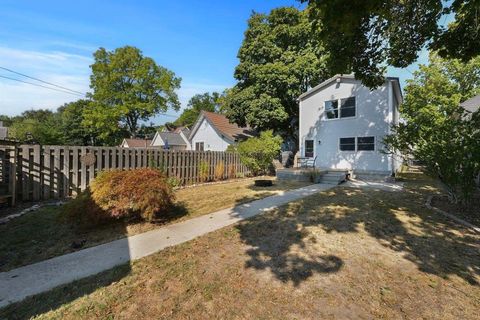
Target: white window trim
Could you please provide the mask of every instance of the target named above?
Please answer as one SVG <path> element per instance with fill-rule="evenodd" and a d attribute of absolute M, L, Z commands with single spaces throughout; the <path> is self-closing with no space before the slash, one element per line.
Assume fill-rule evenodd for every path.
<path fill-rule="evenodd" d="M 314 158 L 315 156 L 315 140 L 310 138 L 305 138 L 304 140 L 304 144 L 303 157 L 307 158 L 306 153 L 306 142 L 307 140 L 311 140 L 313 144 L 313 156 L 311 157 L 307 157 L 310 158 Z"/>
<path fill-rule="evenodd" d="M 357 113 L 358 108 L 357 104 L 357 100 L 356 96 L 350 96 L 348 97 L 341 98 L 335 99 L 326 100 L 325 99 L 323 108 L 324 108 L 323 116 L 323 120 L 326 121 L 345 120 L 352 119 L 356 119 L 357 117 L 358 111 Z M 341 115 L 341 100 L 343 99 L 347 99 L 349 98 L 355 98 L 355 116 L 342 118 Z M 329 101 L 337 101 L 338 107 L 338 118 L 328 118 L 326 114 L 326 102 L 328 102 Z"/>
<path fill-rule="evenodd" d="M 339 137 L 338 140 L 338 151 L 344 153 L 358 153 L 368 152 L 366 153 L 376 152 L 377 150 L 377 137 L 375 136 L 348 136 L 344 137 Z M 372 150 L 358 150 L 358 138 L 365 138 L 367 137 L 373 137 L 374 139 L 373 146 L 374 144 L 374 149 Z M 355 150 L 341 150 L 340 147 L 340 140 L 346 138 L 354 138 L 355 140 Z"/>

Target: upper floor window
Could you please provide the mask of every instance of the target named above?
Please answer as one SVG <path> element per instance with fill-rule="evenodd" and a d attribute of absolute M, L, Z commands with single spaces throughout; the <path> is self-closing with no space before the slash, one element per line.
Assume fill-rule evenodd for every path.
<path fill-rule="evenodd" d="M 313 157 L 314 155 L 314 141 L 312 140 L 305 140 L 305 157 Z"/>
<path fill-rule="evenodd" d="M 198 151 L 204 151 L 204 142 L 196 142 L 195 145 L 195 150 Z"/>
<path fill-rule="evenodd" d="M 333 119 L 342 118 L 355 117 L 356 113 L 356 106 L 355 97 L 351 97 L 342 99 L 335 100 L 325 101 L 325 114 L 327 119 Z"/>
<path fill-rule="evenodd" d="M 325 104 L 325 110 L 326 116 L 329 120 L 330 119 L 338 118 L 339 113 L 338 106 L 338 100 L 332 100 L 330 101 L 326 101 Z"/>

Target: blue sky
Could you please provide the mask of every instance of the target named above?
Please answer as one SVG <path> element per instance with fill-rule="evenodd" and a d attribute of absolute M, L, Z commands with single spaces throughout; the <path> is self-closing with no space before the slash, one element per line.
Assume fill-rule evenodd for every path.
<path fill-rule="evenodd" d="M 0 66 L 20 72 L 82 92 L 89 90 L 88 86 L 92 53 L 99 47 L 110 49 L 126 45 L 138 46 L 146 55 L 155 59 L 157 63 L 173 71 L 182 78 L 182 87 L 178 92 L 183 108 L 192 95 L 209 91 L 220 91 L 234 84 L 233 71 L 238 61 L 236 57 L 246 26 L 246 22 L 252 11 L 266 12 L 275 7 L 289 5 L 300 7 L 299 3 L 293 0 L 257 1 L 250 0 L 234 1 L 124 1 L 119 0 L 73 1 L 41 1 L 3 0 L 0 12 Z M 47 108 L 54 109 L 66 102 L 73 101 L 78 97 L 0 78 L 0 114 L 16 115 L 27 109 Z M 402 81 L 411 76 L 409 71 L 391 69 L 389 76 L 399 76 Z M 1 69 L 0 75 L 27 80 Z M 174 119 L 162 116 L 154 120 L 158 124 Z M 424 64 L 427 55 L 423 52 L 419 60 Z M 417 65 L 412 65 L 408 70 L 413 71 Z"/>

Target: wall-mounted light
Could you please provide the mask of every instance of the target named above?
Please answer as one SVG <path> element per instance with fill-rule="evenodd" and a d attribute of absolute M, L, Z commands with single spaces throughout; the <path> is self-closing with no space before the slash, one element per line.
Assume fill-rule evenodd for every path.
<path fill-rule="evenodd" d="M 321 144 L 321 140 L 318 140 L 318 144 Z"/>

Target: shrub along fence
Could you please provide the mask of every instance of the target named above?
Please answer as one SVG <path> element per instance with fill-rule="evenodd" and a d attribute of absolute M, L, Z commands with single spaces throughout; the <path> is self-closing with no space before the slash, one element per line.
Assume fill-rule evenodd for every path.
<path fill-rule="evenodd" d="M 248 170 L 240 161 L 239 154 L 227 152 L 165 150 L 150 148 L 89 147 L 65 146 L 58 146 L 23 145 L 19 146 L 0 146 L 0 182 L 8 190 L 8 194 L 18 200 L 31 201 L 64 198 L 75 194 L 87 188 L 98 172 L 110 169 L 130 169 L 148 167 L 157 167 L 163 170 L 168 177 L 176 179 L 179 185 L 187 185 L 210 181 L 241 177 L 249 174 Z"/>

